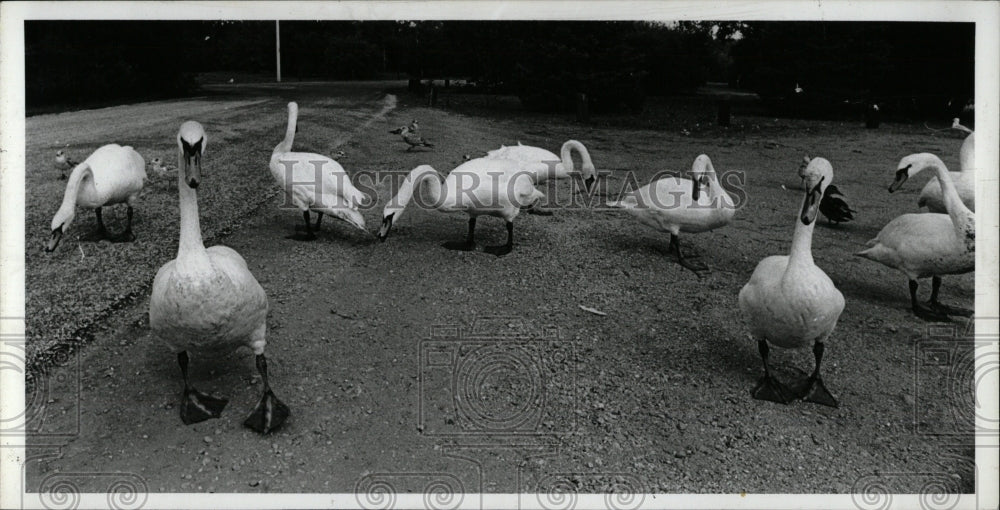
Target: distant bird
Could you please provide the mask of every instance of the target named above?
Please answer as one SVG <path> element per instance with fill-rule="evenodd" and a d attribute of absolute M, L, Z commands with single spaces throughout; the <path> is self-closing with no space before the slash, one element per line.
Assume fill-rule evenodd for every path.
<path fill-rule="evenodd" d="M 177 168 L 173 166 L 165 166 L 160 158 L 153 158 L 150 163 L 152 171 L 159 177 L 163 177 L 168 176 L 166 175 Z"/>
<path fill-rule="evenodd" d="M 797 82 L 794 88 L 794 92 L 797 94 L 800 94 L 804 92 L 804 91 Z"/>
<path fill-rule="evenodd" d="M 426 147 L 433 148 L 435 145 L 427 141 L 422 137 L 413 133 L 409 127 L 405 126 L 389 132 L 393 134 L 400 134 L 404 142 L 406 142 L 410 147 L 406 150 L 409 151 L 417 147 Z"/>
<path fill-rule="evenodd" d="M 63 171 L 58 179 L 64 180 L 68 177 L 65 172 L 66 169 L 70 169 L 76 167 L 79 163 L 64 154 L 63 150 L 57 150 L 55 159 L 58 165 L 61 165 Z"/>
<path fill-rule="evenodd" d="M 417 133 L 419 129 L 419 125 L 417 120 L 413 119 L 408 127 L 411 132 L 413 133 Z"/>
<path fill-rule="evenodd" d="M 819 211 L 832 223 L 838 223 L 850 221 L 854 219 L 852 213 L 858 212 L 851 209 L 845 200 L 846 197 L 842 194 L 836 186 L 831 184 L 825 190 L 819 206 Z"/>
<path fill-rule="evenodd" d="M 954 129 L 957 129 L 963 131 L 967 133 L 972 134 L 974 131 L 960 124 L 960 119 L 958 118 L 953 118 L 953 123 L 951 127 Z"/>
<path fill-rule="evenodd" d="M 133 208 L 146 181 L 145 161 L 132 147 L 109 144 L 99 148 L 80 164 L 75 165 L 69 177 L 62 203 L 51 222 L 51 237 L 45 249 L 48 253 L 54 251 L 74 220 L 77 206 L 95 209 L 98 230 L 85 238 L 87 240 L 109 239 L 113 242 L 130 242 L 135 240 L 132 230 Z M 109 235 L 102 219 L 102 207 L 119 203 L 126 203 L 128 223 L 124 232 L 118 235 Z"/>

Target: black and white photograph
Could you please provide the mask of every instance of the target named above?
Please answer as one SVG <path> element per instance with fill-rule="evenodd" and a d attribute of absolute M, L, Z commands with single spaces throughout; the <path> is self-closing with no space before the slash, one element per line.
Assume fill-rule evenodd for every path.
<path fill-rule="evenodd" d="M 954 510 L 998 507 L 1000 308 L 998 304 L 998 67 L 1000 2 L 447 2 L 205 2 L 3 2 L 0 164 L 0 357 L 3 508 L 362 508 L 366 509 L 807 508 Z"/>

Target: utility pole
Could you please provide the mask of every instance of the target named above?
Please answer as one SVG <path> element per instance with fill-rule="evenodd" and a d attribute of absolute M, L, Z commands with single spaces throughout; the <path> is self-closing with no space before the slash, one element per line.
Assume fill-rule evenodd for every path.
<path fill-rule="evenodd" d="M 276 32 L 275 30 L 276 38 L 276 80 L 279 84 L 281 81 L 281 61 L 280 38 L 280 21 L 276 20 L 275 24 Z"/>

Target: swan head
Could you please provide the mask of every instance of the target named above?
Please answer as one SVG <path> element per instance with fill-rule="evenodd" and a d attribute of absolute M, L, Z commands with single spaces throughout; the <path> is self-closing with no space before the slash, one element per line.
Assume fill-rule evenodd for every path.
<path fill-rule="evenodd" d="M 56 249 L 60 242 L 64 232 L 68 230 L 75 216 L 76 205 L 74 201 L 68 206 L 64 203 L 53 217 L 51 224 L 51 236 L 45 247 L 45 252 L 51 252 Z"/>
<path fill-rule="evenodd" d="M 819 210 L 819 206 L 826 188 L 832 183 L 833 177 L 832 165 L 826 159 L 817 157 L 812 159 L 808 165 L 801 172 L 806 193 L 803 203 L 800 218 L 803 224 L 810 225 L 816 220 Z"/>
<path fill-rule="evenodd" d="M 177 137 L 179 152 L 179 173 L 183 173 L 183 181 L 192 189 L 197 189 L 201 179 L 201 160 L 207 144 L 207 137 L 201 124 L 195 121 L 187 121 L 181 125 Z"/>
<path fill-rule="evenodd" d="M 901 159 L 897 167 L 894 180 L 887 189 L 890 193 L 894 192 L 904 184 L 908 178 L 913 176 L 930 167 L 944 164 L 937 156 L 929 153 L 918 153 L 909 155 Z"/>
<path fill-rule="evenodd" d="M 717 180 L 717 176 L 710 159 L 707 155 L 702 154 L 697 157 L 693 163 L 691 172 L 693 180 L 692 193 L 692 198 L 695 202 L 699 199 L 702 188 L 710 187 L 713 180 Z"/>

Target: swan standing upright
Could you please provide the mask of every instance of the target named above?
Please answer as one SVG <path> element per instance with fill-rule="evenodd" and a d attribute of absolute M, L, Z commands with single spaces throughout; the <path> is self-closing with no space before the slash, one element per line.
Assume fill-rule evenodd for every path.
<path fill-rule="evenodd" d="M 394 222 L 398 221 L 417 189 L 426 185 L 432 207 L 445 212 L 466 212 L 469 216 L 467 240 L 447 242 L 442 246 L 452 250 L 470 251 L 475 249 L 474 234 L 477 216 L 484 215 L 499 217 L 505 219 L 507 230 L 507 240 L 504 245 L 488 246 L 483 251 L 499 256 L 511 253 L 513 245 L 513 221 L 523 207 L 533 204 L 544 196 L 534 186 L 531 176 L 548 166 L 542 163 L 523 163 L 512 160 L 478 158 L 466 162 L 452 170 L 442 183 L 438 172 L 430 165 L 422 165 L 413 169 L 402 183 L 398 192 L 385 206 L 379 239 L 385 241 Z"/>
<path fill-rule="evenodd" d="M 89 240 L 108 239 L 113 242 L 130 242 L 136 240 L 132 231 L 133 209 L 147 178 L 144 159 L 131 147 L 109 144 L 99 148 L 81 163 L 76 165 L 69 176 L 62 203 L 51 222 L 51 236 L 45 251 L 50 252 L 56 249 L 62 237 L 69 228 L 75 216 L 77 205 L 94 209 L 98 226 L 97 230 L 84 239 Z M 127 203 L 127 224 L 123 233 L 110 236 L 103 222 L 102 207 L 120 203 Z"/>
<path fill-rule="evenodd" d="M 820 376 L 820 366 L 826 343 L 834 329 L 845 305 L 843 296 L 823 270 L 816 266 L 811 255 L 811 242 L 819 205 L 825 189 L 833 179 L 832 167 L 824 158 L 814 158 L 804 171 L 806 193 L 795 226 L 790 254 L 765 258 L 758 264 L 749 281 L 739 293 L 739 305 L 752 337 L 756 339 L 764 367 L 764 375 L 752 392 L 753 398 L 786 403 L 797 397 L 811 402 L 837 407 L 837 402 L 825 387 Z M 803 348 L 812 344 L 815 361 L 814 372 L 804 381 L 791 389 L 778 381 L 770 371 L 768 364 L 769 342 L 784 348 Z"/>
<path fill-rule="evenodd" d="M 204 247 L 201 235 L 196 191 L 201 179 L 201 161 L 208 140 L 201 125 L 193 120 L 181 125 L 177 138 L 179 155 L 178 166 L 178 186 L 180 206 L 180 237 L 177 257 L 160 268 L 156 275 L 150 300 L 149 320 L 152 331 L 176 353 L 184 381 L 184 391 L 180 411 L 181 420 L 187 425 L 219 416 L 227 402 L 199 392 L 188 381 L 188 351 L 210 351 L 247 346 L 253 351 L 264 388 L 263 396 L 243 425 L 263 434 L 276 430 L 290 413 L 289 408 L 275 396 L 269 384 L 266 358 L 264 354 L 268 303 L 265 292 L 249 270 L 244 259 L 233 249 L 223 246 Z"/>
<path fill-rule="evenodd" d="M 641 223 L 656 230 L 670 234 L 669 248 L 675 255 L 682 266 L 700 274 L 708 270 L 707 266 L 699 261 L 691 261 L 683 257 L 679 245 L 679 233 L 702 233 L 727 225 L 732 221 L 736 208 L 732 198 L 721 186 L 711 161 L 707 155 L 702 154 L 697 157 L 692 166 L 693 180 L 676 177 L 663 178 L 630 193 L 621 200 L 609 202 L 607 206 L 624 209 Z"/>
<path fill-rule="evenodd" d="M 313 231 L 319 229 L 324 214 L 338 218 L 367 233 L 364 219 L 357 207 L 368 198 L 355 188 L 341 165 L 332 159 L 315 153 L 291 152 L 297 127 L 298 105 L 291 101 L 288 105 L 288 120 L 285 137 L 273 150 L 269 165 L 270 171 L 275 180 L 285 192 L 289 201 L 302 212 L 305 224 L 304 233 L 295 234 L 289 238 L 305 241 L 317 239 Z M 310 222 L 310 210 L 317 213 L 315 228 Z"/>
<path fill-rule="evenodd" d="M 938 302 L 938 293 L 942 275 L 964 274 L 975 270 L 975 215 L 963 202 L 951 180 L 951 176 L 939 158 L 927 153 L 906 155 L 898 164 L 894 182 L 890 186 L 890 191 L 897 189 L 910 177 L 926 169 L 934 170 L 943 190 L 942 194 L 947 214 L 938 213 L 904 214 L 890 221 L 868 245 L 867 249 L 856 254 L 899 270 L 908 276 L 912 310 L 916 316 L 929 321 L 950 321 L 949 315 L 970 316 L 973 311 L 944 305 Z M 918 279 L 932 277 L 932 292 L 927 305 L 920 303 L 917 298 Z"/>

